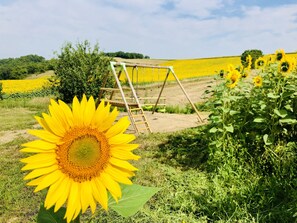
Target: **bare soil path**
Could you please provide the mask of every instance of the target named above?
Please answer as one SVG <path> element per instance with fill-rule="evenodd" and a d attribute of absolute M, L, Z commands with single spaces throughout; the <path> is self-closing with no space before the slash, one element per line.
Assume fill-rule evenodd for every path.
<path fill-rule="evenodd" d="M 203 112 L 199 112 L 200 117 L 205 121 L 203 123 L 199 122 L 198 115 L 196 114 L 179 114 L 157 113 L 145 112 L 147 118 L 152 131 L 153 132 L 173 132 L 189 128 L 195 127 L 199 125 L 205 124 L 209 113 Z M 181 82 L 183 86 L 193 103 L 200 102 L 204 101 L 204 93 L 208 86 L 212 86 L 216 84 L 211 77 L 208 77 L 195 80 L 186 80 Z M 161 96 L 166 98 L 166 104 L 170 105 L 183 107 L 190 103 L 189 102 L 186 97 L 183 93 L 179 85 L 175 82 L 171 82 L 166 84 L 163 92 Z M 11 131 L 0 131 L 0 144 L 4 144 L 14 140 L 16 138 L 21 136 L 27 138 L 33 138 L 27 132 L 27 130 L 15 130 Z M 142 90 L 138 94 L 144 94 L 151 97 L 156 97 L 160 94 L 161 87 L 155 85 Z M 124 113 L 120 115 L 128 115 Z"/>

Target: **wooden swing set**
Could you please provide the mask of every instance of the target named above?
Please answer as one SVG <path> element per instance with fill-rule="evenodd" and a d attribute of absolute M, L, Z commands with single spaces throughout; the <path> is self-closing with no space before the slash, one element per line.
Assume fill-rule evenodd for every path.
<path fill-rule="evenodd" d="M 156 100 L 153 107 L 152 111 L 153 115 L 158 105 L 159 105 L 162 94 L 168 78 L 170 74 L 172 74 L 192 107 L 196 113 L 198 117 L 198 122 L 203 122 L 201 117 L 198 111 L 188 95 L 174 71 L 172 66 L 160 66 L 144 64 L 118 62 L 110 61 L 111 72 L 113 75 L 115 81 L 112 89 L 106 87 L 108 78 L 110 74 L 109 72 L 105 77 L 102 86 L 99 93 L 99 99 L 102 99 L 106 92 L 109 92 L 109 98 L 105 97 L 104 101 L 114 106 L 120 107 L 124 107 L 127 112 L 132 125 L 134 130 L 137 134 L 142 133 L 150 133 L 152 132 L 142 107 L 144 103 L 140 103 L 143 98 L 140 98 L 137 94 L 138 85 L 136 85 L 136 91 L 133 85 L 134 81 L 138 82 L 138 68 L 144 68 L 159 69 L 167 70 L 166 75 L 160 90 L 158 97 L 154 98 Z M 123 73 L 126 80 L 127 86 L 121 86 L 123 85 L 120 80 L 120 78 Z M 128 72 L 127 67 L 132 67 L 132 82 Z M 114 92 L 119 92 L 121 96 L 120 98 L 116 98 Z M 136 80 L 134 80 L 134 72 L 136 72 Z"/>

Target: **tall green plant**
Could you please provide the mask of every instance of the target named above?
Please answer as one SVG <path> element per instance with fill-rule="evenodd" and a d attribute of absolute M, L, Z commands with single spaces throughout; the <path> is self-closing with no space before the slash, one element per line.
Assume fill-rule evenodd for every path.
<path fill-rule="evenodd" d="M 253 50 L 246 50 L 242 53 L 241 58 L 241 62 L 244 67 L 247 67 L 249 62 L 247 59 L 248 55 L 250 55 L 252 59 L 251 68 L 254 69 L 255 67 L 255 62 L 258 58 L 263 56 L 263 52 L 261 50 L 255 49 L 251 49 Z"/>
<path fill-rule="evenodd" d="M 0 100 L 3 100 L 3 91 L 2 93 L 3 87 L 1 81 L 0 84 Z"/>
<path fill-rule="evenodd" d="M 74 46 L 69 42 L 64 45 L 61 50 L 60 54 L 58 56 L 58 60 L 54 70 L 56 75 L 55 85 L 53 84 L 54 88 L 58 93 L 60 98 L 66 102 L 70 102 L 74 96 L 81 98 L 83 94 L 97 98 L 105 75 L 109 72 L 109 63 L 111 59 L 99 51 L 99 45 L 97 44 L 92 48 L 88 41 L 83 41 L 85 42 L 78 43 Z"/>
<path fill-rule="evenodd" d="M 219 151 L 225 157 L 231 156 L 236 157 L 239 153 L 246 152 L 246 161 L 253 160 L 257 162 L 261 160 L 258 167 L 263 169 L 260 163 L 270 166 L 269 169 L 279 169 L 272 163 L 279 163 L 281 150 L 285 150 L 287 144 L 294 143 L 297 141 L 297 95 L 296 91 L 297 85 L 297 75 L 294 69 L 295 60 L 286 56 L 279 62 L 275 56 L 274 62 L 270 60 L 266 62 L 254 77 L 243 78 L 242 76 L 246 76 L 246 70 L 241 70 L 241 77 L 234 74 L 235 71 L 231 69 L 226 76 L 226 81 L 224 82 L 215 89 L 212 103 L 216 105 L 213 110 L 210 116 L 210 131 L 213 135 L 213 155 Z M 296 152 L 293 157 L 297 157 Z"/>

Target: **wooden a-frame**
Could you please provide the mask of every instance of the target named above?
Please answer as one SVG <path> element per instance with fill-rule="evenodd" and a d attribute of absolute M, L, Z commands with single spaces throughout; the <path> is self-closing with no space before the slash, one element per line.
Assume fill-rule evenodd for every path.
<path fill-rule="evenodd" d="M 162 85 L 160 92 L 153 108 L 153 114 L 157 107 L 170 73 L 173 75 L 176 81 L 197 115 L 199 123 L 203 121 L 198 111 L 185 90 L 177 76 L 174 71 L 172 66 L 160 66 L 144 64 L 132 63 L 115 62 L 111 61 L 110 64 L 111 70 L 116 82 L 114 87 L 118 88 L 105 88 L 106 81 L 104 81 L 103 85 L 100 89 L 99 100 L 103 94 L 102 91 L 112 91 L 112 94 L 115 91 L 120 91 L 121 96 L 123 101 L 113 101 L 111 94 L 110 100 L 105 100 L 113 105 L 125 107 L 127 111 L 132 125 L 136 133 L 140 133 L 142 130 L 146 130 L 149 133 L 151 133 L 151 129 L 143 111 L 139 99 L 129 76 L 127 69 L 127 67 L 132 67 L 138 69 L 138 67 L 145 68 L 149 68 L 166 69 L 167 71 L 166 76 Z M 120 81 L 120 77 L 122 73 L 123 70 L 133 97 L 133 103 L 128 102 L 125 95 L 124 90 L 122 86 Z M 144 125 L 144 127 L 140 128 L 137 126 Z M 120 68 L 117 73 L 116 67 Z M 137 117 L 142 120 L 136 120 Z M 136 114 L 133 113 L 136 112 Z"/>

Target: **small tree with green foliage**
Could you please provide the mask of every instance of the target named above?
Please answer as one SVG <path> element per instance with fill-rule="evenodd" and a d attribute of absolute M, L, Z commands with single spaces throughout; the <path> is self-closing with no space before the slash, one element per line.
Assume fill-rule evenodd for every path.
<path fill-rule="evenodd" d="M 57 83 L 54 88 L 58 93 L 60 98 L 65 101 L 70 102 L 75 95 L 80 99 L 84 93 L 87 97 L 92 96 L 97 99 L 99 91 L 105 76 L 109 70 L 109 63 L 111 59 L 108 57 L 104 56 L 103 52 L 100 52 L 98 44 L 95 45 L 93 49 L 88 41 L 85 41 L 81 43 L 77 43 L 75 47 L 70 43 L 67 43 L 62 47 L 61 52 L 58 56 L 58 60 L 54 70 L 56 75 L 56 79 Z M 111 82 L 108 80 L 107 84 Z"/>
<path fill-rule="evenodd" d="M 3 94 L 2 89 L 3 91 L 2 83 L 0 81 L 0 100 L 3 100 Z"/>
<path fill-rule="evenodd" d="M 242 53 L 241 58 L 241 62 L 244 67 L 247 67 L 248 65 L 248 63 L 247 58 L 249 54 L 252 58 L 252 62 L 251 67 L 253 70 L 255 67 L 255 62 L 258 58 L 263 56 L 263 52 L 260 50 L 256 49 L 252 49 L 250 50 L 246 50 Z"/>

